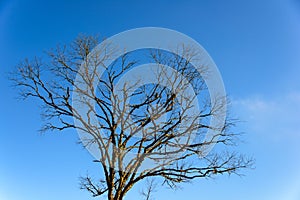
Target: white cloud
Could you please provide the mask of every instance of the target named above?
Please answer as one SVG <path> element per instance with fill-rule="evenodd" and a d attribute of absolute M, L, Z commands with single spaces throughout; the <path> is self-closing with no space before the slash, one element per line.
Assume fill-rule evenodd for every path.
<path fill-rule="evenodd" d="M 249 130 L 257 134 L 267 135 L 271 137 L 270 139 L 282 139 L 287 140 L 291 139 L 300 138 L 300 93 L 291 93 L 286 95 L 282 94 L 281 96 L 271 99 L 268 99 L 262 96 L 257 96 L 244 99 L 237 99 L 232 102 L 234 112 L 238 113 L 238 117 L 242 120 L 246 121 L 246 124 Z"/>
<path fill-rule="evenodd" d="M 300 163 L 299 155 L 300 147 L 300 92 L 294 92 L 296 93 L 283 94 L 279 96 L 271 98 L 268 98 L 262 95 L 241 99 L 236 99 L 232 101 L 233 111 L 238 115 L 239 119 L 245 121 L 245 131 L 251 135 L 251 148 L 258 150 L 259 162 L 256 169 L 269 178 L 262 180 L 264 184 L 269 186 L 267 191 L 262 195 L 262 199 L 271 200 L 300 200 L 300 173 L 299 169 Z M 272 170 L 273 176 L 268 176 L 270 167 Z"/>

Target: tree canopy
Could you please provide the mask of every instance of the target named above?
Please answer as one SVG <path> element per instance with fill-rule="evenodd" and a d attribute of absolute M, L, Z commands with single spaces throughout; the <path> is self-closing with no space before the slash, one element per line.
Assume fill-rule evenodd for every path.
<path fill-rule="evenodd" d="M 211 177 L 220 174 L 239 174 L 239 169 L 252 167 L 253 160 L 230 150 L 231 146 L 236 144 L 238 133 L 233 133 L 231 127 L 236 123 L 227 117 L 225 123 L 220 126 L 215 126 L 210 123 L 211 118 L 220 115 L 221 111 L 227 104 L 224 96 L 220 96 L 212 102 L 203 77 L 210 76 L 207 66 L 198 66 L 201 71 L 195 69 L 191 62 L 198 53 L 193 49 L 184 45 L 175 49 L 173 53 L 150 49 L 142 52 L 129 52 L 113 61 L 111 65 L 106 66 L 104 61 L 111 59 L 114 51 L 110 44 L 90 54 L 99 42 L 98 37 L 81 35 L 69 45 L 60 46 L 48 52 L 43 59 L 36 58 L 20 62 L 16 71 L 12 73 L 11 78 L 19 89 L 21 97 L 25 98 L 32 97 L 40 100 L 43 107 L 42 116 L 46 119 L 41 131 L 75 129 L 79 132 L 82 143 L 95 157 L 95 162 L 102 166 L 102 170 L 98 172 L 103 178 L 98 181 L 94 181 L 91 176 L 81 177 L 81 188 L 91 193 L 94 197 L 104 195 L 110 200 L 121 200 L 136 183 L 151 178 L 156 178 L 169 187 L 174 188 L 179 184 L 198 178 Z M 206 147 L 213 144 L 218 144 L 218 149 L 206 153 Z M 205 135 L 209 130 L 215 132 L 214 136 L 206 140 Z M 137 66 L 146 61 L 152 64 L 142 67 Z M 97 73 L 100 68 L 105 71 L 101 76 Z M 178 56 L 175 51 L 180 51 L 185 57 Z M 152 187 L 147 191 L 153 191 Z"/>

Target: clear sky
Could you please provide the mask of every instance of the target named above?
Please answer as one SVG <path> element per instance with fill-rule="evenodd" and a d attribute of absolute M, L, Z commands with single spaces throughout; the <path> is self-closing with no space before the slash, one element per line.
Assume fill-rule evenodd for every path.
<path fill-rule="evenodd" d="M 0 5 L 0 131 L 0 200 L 81 200 L 93 199 L 87 192 L 79 190 L 78 177 L 89 171 L 95 173 L 95 164 L 91 162 L 93 158 L 77 143 L 78 139 L 75 131 L 49 133 L 41 136 L 37 131 L 41 127 L 40 109 L 36 100 L 18 101 L 16 91 L 11 87 L 6 75 L 23 58 L 43 55 L 43 51 L 54 47 L 59 43 L 69 43 L 80 33 L 97 34 L 107 37 L 128 29 L 147 26 L 155 26 L 173 29 L 184 33 L 198 41 L 209 53 L 216 63 L 223 77 L 227 92 L 233 101 L 231 107 L 233 115 L 246 122 L 239 124 L 238 131 L 245 132 L 244 141 L 236 150 L 256 157 L 256 169 L 243 172 L 247 175 L 243 177 L 233 176 L 199 180 L 176 191 L 160 189 L 155 195 L 156 199 L 164 199 L 247 200 L 300 200 L 300 194 L 300 80 L 300 0 L 254 0 L 250 1 L 240 0 L 216 1 L 218 0 L 168 1 L 155 0 L 149 1 L 132 0 L 124 1 L 119 0 L 105 1 L 100 0 L 80 1 L 73 1 L 1 0 Z M 125 199 L 139 199 L 138 194 L 140 189 L 138 185 Z"/>

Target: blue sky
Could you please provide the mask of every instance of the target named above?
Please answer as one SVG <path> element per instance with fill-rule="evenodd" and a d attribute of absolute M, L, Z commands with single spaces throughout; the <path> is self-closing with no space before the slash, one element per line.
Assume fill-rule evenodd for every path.
<path fill-rule="evenodd" d="M 17 100 L 17 91 L 12 88 L 7 78 L 7 74 L 22 58 L 42 55 L 45 50 L 55 47 L 59 43 L 69 43 L 80 33 L 97 34 L 107 37 L 128 29 L 147 26 L 155 26 L 173 29 L 184 33 L 198 41 L 209 53 L 219 68 L 223 78 L 227 92 L 232 100 L 232 114 L 245 121 L 239 125 L 238 131 L 246 132 L 245 142 L 238 147 L 238 151 L 252 155 L 256 158 L 256 169 L 247 171 L 244 177 L 226 176 L 210 180 L 198 180 L 189 185 L 183 185 L 183 189 L 173 192 L 169 190 L 160 190 L 155 194 L 157 199 L 198 199 L 215 200 L 223 199 L 238 200 L 242 199 L 281 200 L 300 200 L 300 127 L 300 83 L 299 79 L 300 69 L 300 0 L 294 0 L 212 1 L 176 1 L 139 1 L 135 0 L 121 1 L 49 1 L 45 2 L 34 0 L 23 1 L 13 0 L 0 0 L 0 111 L 0 200 L 62 200 L 71 199 L 75 200 L 92 199 L 88 193 L 79 190 L 78 177 L 88 171 L 95 173 L 95 164 L 91 162 L 92 158 L 83 148 L 76 144 L 78 140 L 76 132 L 50 133 L 43 135 L 37 134 L 41 124 L 38 104 L 36 100 L 22 101 Z M 140 189 L 138 185 L 125 199 L 136 199 Z"/>

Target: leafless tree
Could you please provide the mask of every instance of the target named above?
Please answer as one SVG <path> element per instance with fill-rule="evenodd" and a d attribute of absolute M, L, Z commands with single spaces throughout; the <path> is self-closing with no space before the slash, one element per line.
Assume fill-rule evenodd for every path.
<path fill-rule="evenodd" d="M 252 166 L 252 160 L 226 149 L 236 142 L 237 134 L 231 132 L 230 127 L 235 124 L 229 120 L 221 127 L 212 127 L 209 122 L 213 116 L 217 116 L 225 105 L 224 97 L 220 97 L 211 103 L 203 77 L 208 75 L 206 66 L 197 66 L 201 71 L 195 69 L 190 63 L 197 53 L 191 48 L 182 46 L 170 53 L 157 50 L 148 50 L 144 59 L 134 53 L 126 53 L 108 66 L 104 64 L 111 59 L 115 49 L 108 44 L 91 55 L 92 50 L 100 41 L 95 37 L 81 35 L 74 42 L 67 46 L 59 46 L 55 49 L 48 52 L 46 58 L 40 59 L 24 60 L 18 66 L 16 71 L 12 73 L 11 78 L 19 89 L 22 98 L 33 97 L 41 101 L 43 108 L 42 115 L 46 122 L 40 131 L 54 130 L 77 129 L 81 135 L 82 144 L 90 150 L 96 158 L 95 162 L 101 165 L 103 179 L 95 181 L 89 176 L 81 177 L 81 188 L 91 193 L 94 197 L 106 195 L 109 200 L 122 200 L 126 194 L 135 184 L 148 178 L 155 178 L 167 186 L 173 188 L 180 184 L 198 178 L 212 177 L 218 174 L 239 174 L 240 169 Z M 139 79 L 121 79 L 124 75 L 134 68 L 146 58 L 154 64 L 152 76 L 156 79 L 156 83 L 141 85 Z M 205 147 L 212 144 L 218 144 L 220 151 L 212 151 L 207 155 L 202 153 Z M 209 130 L 217 132 L 210 140 L 204 140 L 205 133 Z M 181 93 L 189 89 L 192 84 L 194 96 L 189 93 Z M 100 76 L 96 71 L 101 67 L 106 72 Z M 196 110 L 194 106 L 195 101 L 199 102 L 201 106 Z M 175 51 L 181 51 L 185 58 L 178 56 Z M 170 66 L 174 71 L 165 70 L 164 65 Z M 78 85 L 78 80 L 88 87 L 84 88 Z M 78 105 L 84 105 L 85 109 L 83 113 Z M 74 99 L 74 94 L 80 98 Z M 151 184 L 149 194 L 153 189 Z M 200 97 L 201 102 L 195 99 Z M 164 87 L 161 83 L 168 84 Z"/>
<path fill-rule="evenodd" d="M 156 184 L 155 181 L 152 177 L 152 179 L 146 179 L 146 189 L 143 189 L 141 192 L 142 196 L 144 196 L 145 200 L 150 200 L 152 199 L 151 196 L 156 190 L 157 186 L 157 182 Z"/>

